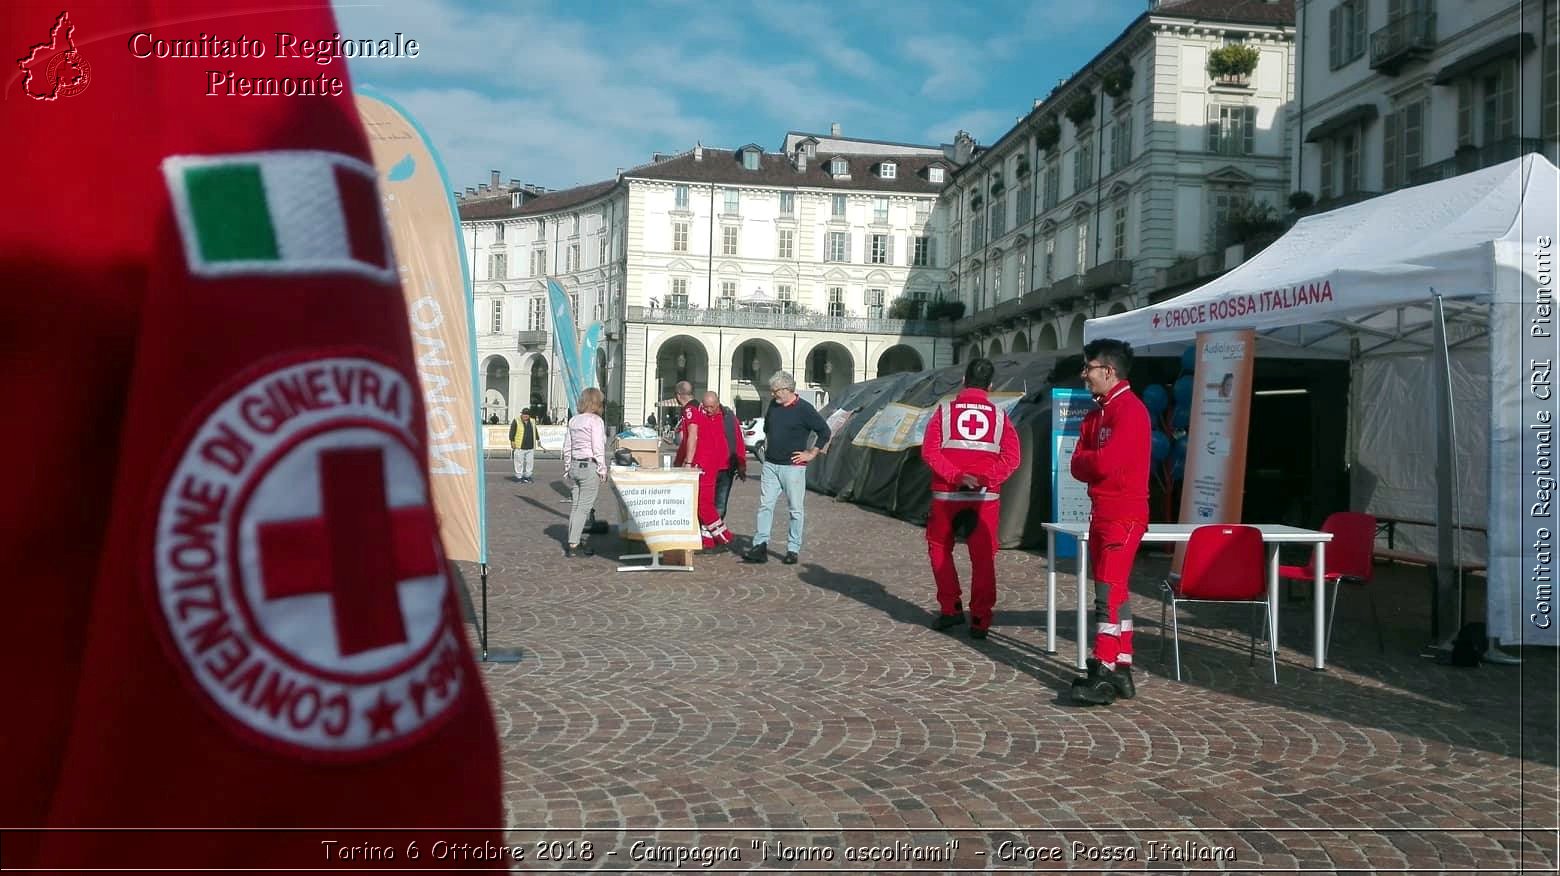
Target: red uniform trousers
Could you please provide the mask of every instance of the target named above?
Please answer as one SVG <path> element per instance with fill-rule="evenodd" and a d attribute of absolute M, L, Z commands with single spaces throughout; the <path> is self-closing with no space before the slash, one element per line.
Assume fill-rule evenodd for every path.
<path fill-rule="evenodd" d="M 1146 522 L 1135 520 L 1092 520 L 1088 544 L 1089 558 L 1095 581 L 1095 608 L 1096 632 L 1094 654 L 1099 660 L 1108 665 L 1131 664 L 1133 625 L 1129 601 L 1130 590 L 1128 584 L 1136 553 L 1146 528 Z"/>
<path fill-rule="evenodd" d="M 715 501 L 715 494 L 718 472 L 706 468 L 700 473 L 697 509 L 701 532 L 702 546 L 707 550 L 717 546 L 729 544 L 733 538 L 718 510 Z"/>
<path fill-rule="evenodd" d="M 995 561 L 1000 502 L 994 498 L 983 501 L 946 500 L 933 498 L 926 526 L 926 540 L 941 613 L 952 615 L 960 610 L 962 591 L 954 561 L 954 517 L 964 510 L 977 514 L 976 526 L 967 539 L 972 571 L 969 609 L 972 627 L 982 629 L 990 627 L 996 597 Z"/>

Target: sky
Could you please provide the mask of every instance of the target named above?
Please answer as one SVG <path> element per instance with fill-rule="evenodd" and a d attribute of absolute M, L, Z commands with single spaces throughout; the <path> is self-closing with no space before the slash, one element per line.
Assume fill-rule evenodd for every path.
<path fill-rule="evenodd" d="M 555 189 L 612 179 L 617 170 L 650 162 L 653 152 L 680 152 L 696 145 L 733 148 L 752 142 L 774 151 L 790 129 L 825 134 L 837 122 L 844 136 L 926 144 L 951 143 L 957 130 L 968 130 L 981 144 L 991 144 L 1057 84 L 1088 62 L 1146 8 L 1146 0 L 989 0 L 967 5 L 911 0 L 696 2 L 692 0 L 467 2 L 463 0 L 397 0 L 369 6 L 343 0 L 335 6 L 343 37 L 382 39 L 400 33 L 419 42 L 417 58 L 351 60 L 354 82 L 373 85 L 403 105 L 428 132 L 457 190 L 487 182 L 490 172 Z"/>

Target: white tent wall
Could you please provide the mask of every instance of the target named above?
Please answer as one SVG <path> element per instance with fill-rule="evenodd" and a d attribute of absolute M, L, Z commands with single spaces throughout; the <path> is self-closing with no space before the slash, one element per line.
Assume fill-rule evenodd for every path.
<path fill-rule="evenodd" d="M 1453 515 L 1437 501 L 1435 442 L 1440 422 L 1430 304 L 1443 295 L 1452 365 L 1459 468 L 1456 523 L 1488 525 L 1488 632 L 1506 643 L 1560 645 L 1560 618 L 1534 611 L 1553 611 L 1553 583 L 1533 581 L 1531 544 L 1537 533 L 1551 533 L 1539 560 L 1552 578 L 1556 517 L 1529 514 L 1544 479 L 1533 445 L 1539 416 L 1556 417 L 1554 395 L 1542 399 L 1529 389 L 1538 362 L 1560 362 L 1555 331 L 1534 338 L 1532 321 L 1554 296 L 1554 251 L 1560 232 L 1560 179 L 1554 165 L 1535 153 L 1493 167 L 1392 193 L 1304 219 L 1254 258 L 1203 286 L 1169 300 L 1085 323 L 1085 340 L 1120 337 L 1138 347 L 1191 343 L 1199 332 L 1255 327 L 1260 351 L 1274 345 L 1351 359 L 1359 402 L 1351 407 L 1353 446 L 1365 470 L 1384 480 L 1364 506 L 1394 510 L 1429 509 L 1428 520 Z M 1486 357 L 1483 395 L 1478 393 L 1480 347 Z M 1402 355 L 1420 357 L 1418 364 L 1389 365 Z M 1406 451 L 1419 465 L 1387 460 Z"/>
<path fill-rule="evenodd" d="M 1354 437 L 1350 469 L 1351 509 L 1385 517 L 1435 522 L 1437 515 L 1437 485 L 1436 481 L 1438 420 L 1437 385 L 1432 376 L 1438 358 L 1425 355 L 1364 358 L 1353 369 L 1350 404 L 1354 414 Z M 1458 464 L 1458 524 L 1483 528 L 1487 526 L 1489 493 L 1489 352 L 1483 349 L 1455 351 L 1451 358 Z M 1398 549 L 1436 556 L 1438 534 L 1433 526 L 1397 526 L 1393 545 Z M 1487 540 L 1483 533 L 1461 532 L 1458 545 L 1459 557 L 1466 561 L 1486 562 Z"/>

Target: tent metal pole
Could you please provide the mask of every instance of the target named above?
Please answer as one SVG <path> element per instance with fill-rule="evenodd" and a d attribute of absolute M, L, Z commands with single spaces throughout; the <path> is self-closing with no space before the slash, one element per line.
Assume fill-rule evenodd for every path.
<path fill-rule="evenodd" d="M 1456 421 L 1449 346 L 1447 340 L 1442 296 L 1431 289 L 1433 304 L 1434 353 L 1438 359 L 1435 369 L 1439 410 L 1437 468 L 1438 489 L 1437 508 L 1437 557 L 1435 610 L 1432 638 L 1444 645 L 1449 643 L 1462 627 L 1462 573 L 1458 558 L 1457 512 L 1459 489 L 1459 470 L 1456 449 Z"/>

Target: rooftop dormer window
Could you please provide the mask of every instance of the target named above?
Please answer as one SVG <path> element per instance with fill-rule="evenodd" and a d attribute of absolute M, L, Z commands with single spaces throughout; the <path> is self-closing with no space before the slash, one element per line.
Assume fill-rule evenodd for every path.
<path fill-rule="evenodd" d="M 935 184 L 942 184 L 945 180 L 943 167 L 932 167 L 928 169 L 928 181 Z"/>
<path fill-rule="evenodd" d="M 845 159 L 841 158 L 833 158 L 830 163 L 830 174 L 836 177 L 843 177 L 848 176 L 848 165 Z"/>
<path fill-rule="evenodd" d="M 886 161 L 880 164 L 879 171 L 880 178 L 887 180 L 897 178 L 897 166 L 896 162 Z"/>
<path fill-rule="evenodd" d="M 741 154 L 742 165 L 746 171 L 756 171 L 760 169 L 761 154 L 759 150 L 755 148 L 745 148 Z"/>

